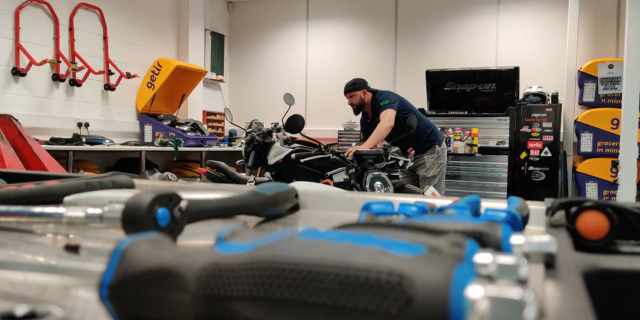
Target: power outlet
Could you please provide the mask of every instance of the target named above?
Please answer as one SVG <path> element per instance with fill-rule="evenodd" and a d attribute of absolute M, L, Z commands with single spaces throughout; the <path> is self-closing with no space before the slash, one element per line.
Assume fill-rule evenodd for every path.
<path fill-rule="evenodd" d="M 85 129 L 84 124 L 89 121 L 85 119 L 74 119 L 74 126 L 75 130 L 81 134 L 87 134 L 87 130 Z M 78 123 L 81 123 L 80 128 L 78 128 Z"/>

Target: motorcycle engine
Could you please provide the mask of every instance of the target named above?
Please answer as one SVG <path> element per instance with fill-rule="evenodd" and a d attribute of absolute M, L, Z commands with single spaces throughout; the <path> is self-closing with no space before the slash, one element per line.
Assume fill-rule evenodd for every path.
<path fill-rule="evenodd" d="M 366 191 L 370 192 L 385 193 L 393 193 L 394 189 L 391 181 L 385 173 L 377 171 L 370 171 L 365 173 L 364 177 L 364 181 L 363 185 Z"/>

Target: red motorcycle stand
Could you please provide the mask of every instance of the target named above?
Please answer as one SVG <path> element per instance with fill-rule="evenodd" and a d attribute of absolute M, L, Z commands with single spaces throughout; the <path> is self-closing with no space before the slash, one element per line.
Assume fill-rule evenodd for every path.
<path fill-rule="evenodd" d="M 17 66 L 12 68 L 11 72 L 13 76 L 25 77 L 32 66 L 41 66 L 47 63 L 49 63 L 53 72 L 52 79 L 54 81 L 65 82 L 70 73 L 69 69 L 72 65 L 60 50 L 60 25 L 59 20 L 54 10 L 50 4 L 43 0 L 27 0 L 20 5 L 16 10 L 14 14 L 15 24 L 14 28 L 15 30 L 14 38 L 15 44 L 15 65 Z M 31 4 L 39 4 L 45 6 L 52 16 L 54 24 L 54 45 L 55 59 L 45 59 L 39 62 L 34 59 L 20 42 L 20 12 Z M 28 58 L 29 62 L 25 68 L 21 68 L 20 57 L 20 53 L 22 53 Z M 64 62 L 67 66 L 67 71 L 61 75 L 60 64 Z"/>
<path fill-rule="evenodd" d="M 69 83 L 72 86 L 80 87 L 87 79 L 90 74 L 98 75 L 102 74 L 106 74 L 106 82 L 103 88 L 107 91 L 115 91 L 122 79 L 127 79 L 138 78 L 137 74 L 132 75 L 128 72 L 122 72 L 111 59 L 109 56 L 109 51 L 107 25 L 103 12 L 99 7 L 84 2 L 78 4 L 71 13 L 69 24 L 70 28 L 70 49 L 72 78 Z M 104 70 L 95 70 L 80 56 L 75 47 L 75 26 L 74 19 L 78 10 L 83 7 L 98 11 L 103 29 L 104 55 Z M 78 78 L 76 73 L 82 69 L 75 71 L 76 69 L 78 59 L 83 64 L 82 68 L 86 67 L 87 70 L 81 80 Z M 115 83 L 111 83 L 111 79 L 110 77 L 116 74 L 110 69 L 110 65 L 118 72 L 119 76 Z"/>

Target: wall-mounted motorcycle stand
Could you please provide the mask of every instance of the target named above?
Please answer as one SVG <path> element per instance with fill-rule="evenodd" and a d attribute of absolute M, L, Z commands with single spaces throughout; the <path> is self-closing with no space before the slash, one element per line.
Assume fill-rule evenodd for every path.
<path fill-rule="evenodd" d="M 138 78 L 137 74 L 131 74 L 128 72 L 122 72 L 111 59 L 109 55 L 108 34 L 106 21 L 103 12 L 99 7 L 86 3 L 79 3 L 74 9 L 71 14 L 69 23 L 70 39 L 71 65 L 72 77 L 69 83 L 72 86 L 80 87 L 87 79 L 90 74 L 97 74 L 95 75 L 105 74 L 106 78 L 106 82 L 103 88 L 107 91 L 115 91 L 120 82 L 123 78 L 126 79 Z M 77 11 L 83 7 L 88 9 L 92 9 L 98 12 L 103 29 L 103 39 L 104 45 L 103 49 L 104 53 L 104 70 L 95 70 L 80 56 L 75 47 L 75 28 L 74 19 Z M 111 70 L 110 65 L 120 75 L 115 83 L 111 83 L 111 76 L 117 74 Z M 87 70 L 81 80 L 77 76 L 77 72 L 82 70 L 85 66 Z M 82 67 L 77 67 L 78 59 L 83 65 Z"/>
<path fill-rule="evenodd" d="M 15 42 L 15 67 L 12 68 L 11 72 L 13 76 L 25 77 L 32 66 L 41 66 L 49 62 L 53 73 L 52 80 L 56 82 L 65 82 L 70 73 L 69 69 L 72 65 L 60 50 L 60 25 L 59 20 L 54 10 L 50 4 L 43 0 L 27 0 L 18 7 L 15 12 L 14 40 Z M 23 9 L 32 4 L 39 4 L 45 6 L 50 13 L 54 23 L 54 45 L 55 59 L 45 59 L 39 62 L 34 59 L 20 42 L 20 14 Z M 29 61 L 25 68 L 21 68 L 20 57 L 20 53 L 23 53 Z M 63 75 L 60 70 L 60 65 L 64 62 L 67 66 L 67 70 Z M 78 70 L 85 69 L 83 67 Z"/>

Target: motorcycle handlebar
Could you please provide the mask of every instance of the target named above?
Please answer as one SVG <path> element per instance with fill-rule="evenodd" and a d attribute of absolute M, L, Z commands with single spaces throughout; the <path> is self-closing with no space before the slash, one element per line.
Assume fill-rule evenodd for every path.
<path fill-rule="evenodd" d="M 318 153 L 314 152 L 304 152 L 300 153 L 295 153 L 291 155 L 291 159 L 294 160 L 300 160 L 314 156 L 319 155 Z"/>

